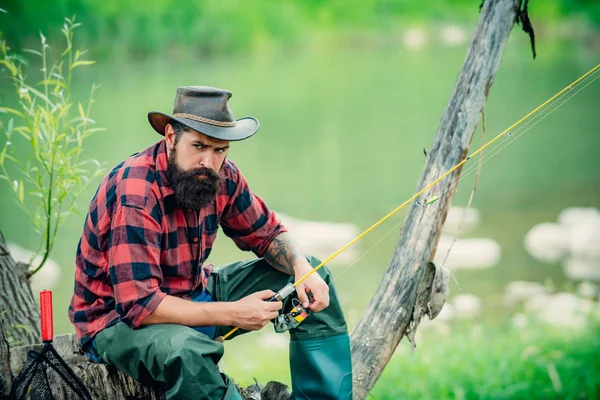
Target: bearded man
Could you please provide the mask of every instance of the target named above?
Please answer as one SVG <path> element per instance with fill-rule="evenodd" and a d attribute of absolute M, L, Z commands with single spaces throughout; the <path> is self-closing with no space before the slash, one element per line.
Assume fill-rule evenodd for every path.
<path fill-rule="evenodd" d="M 313 312 L 306 320 L 290 331 L 290 362 L 293 396 L 297 399 L 350 399 L 352 387 L 351 356 L 346 324 L 328 269 L 322 268 L 296 287 L 296 293 L 280 301 L 270 301 L 278 290 L 302 277 L 320 262 L 314 258 L 304 256 L 275 215 L 251 189 L 239 169 L 227 156 L 230 143 L 249 138 L 258 131 L 258 121 L 251 117 L 235 120 L 229 108 L 230 92 L 212 87 L 179 87 L 172 115 L 152 111 L 148 115 L 151 127 L 165 137 L 147 149 L 128 158 L 111 170 L 104 178 L 91 202 L 76 256 L 75 287 L 68 313 L 84 349 L 93 361 L 108 363 L 143 383 L 159 386 L 165 390 L 167 399 L 242 399 L 233 383 L 217 366 L 224 352 L 224 344 L 216 340 L 234 327 L 241 327 L 237 334 L 260 329 L 283 312 L 288 312 L 298 300 Z M 219 228 L 242 250 L 254 252 L 258 258 L 227 265 L 213 271 L 207 261 Z"/>

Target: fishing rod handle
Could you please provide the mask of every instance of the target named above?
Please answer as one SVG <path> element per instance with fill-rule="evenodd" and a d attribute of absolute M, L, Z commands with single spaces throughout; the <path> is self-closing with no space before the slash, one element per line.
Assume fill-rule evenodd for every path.
<path fill-rule="evenodd" d="M 281 301 L 286 298 L 291 294 L 295 292 L 295 288 L 293 284 L 292 283 L 288 283 L 288 284 L 278 291 L 268 302 Z"/>
<path fill-rule="evenodd" d="M 46 290 L 40 291 L 40 311 L 41 325 L 42 341 L 46 343 L 47 342 L 52 342 L 53 338 L 53 318 L 52 295 L 52 291 Z"/>

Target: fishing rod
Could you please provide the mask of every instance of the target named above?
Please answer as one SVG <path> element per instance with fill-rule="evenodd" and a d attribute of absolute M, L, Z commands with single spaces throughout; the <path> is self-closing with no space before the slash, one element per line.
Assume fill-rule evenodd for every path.
<path fill-rule="evenodd" d="M 461 167 L 473 157 L 477 155 L 506 135 L 510 136 L 511 131 L 563 94 L 571 89 L 580 82 L 600 68 L 600 63 L 530 112 L 469 155 L 423 188 L 356 237 L 320 263 L 294 283 L 289 283 L 276 293 L 268 302 L 281 301 L 286 298 L 295 291 L 296 286 L 303 282 L 310 276 L 376 228 L 406 206 L 411 203 L 428 190 Z M 298 324 L 307 317 L 307 310 L 298 303 L 292 310 L 292 316 Z M 223 342 L 241 328 L 235 327 L 224 335 L 215 339 L 216 341 Z M 432 199 L 428 202 L 432 202 L 436 200 Z"/>

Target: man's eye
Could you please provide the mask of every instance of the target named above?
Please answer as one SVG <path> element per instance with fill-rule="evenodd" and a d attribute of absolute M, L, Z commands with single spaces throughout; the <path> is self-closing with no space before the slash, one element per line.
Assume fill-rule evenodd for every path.
<path fill-rule="evenodd" d="M 221 154 L 225 152 L 225 149 L 216 149 L 216 152 L 219 154 Z"/>
<path fill-rule="evenodd" d="M 204 148 L 204 145 L 200 144 L 195 144 L 192 146 L 198 149 L 200 149 Z"/>

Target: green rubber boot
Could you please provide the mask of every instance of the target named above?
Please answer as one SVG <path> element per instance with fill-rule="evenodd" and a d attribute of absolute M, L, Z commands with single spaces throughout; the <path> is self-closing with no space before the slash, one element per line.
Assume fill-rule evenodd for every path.
<path fill-rule="evenodd" d="M 290 341 L 290 363 L 293 398 L 297 400 L 352 400 L 352 367 L 349 334 L 343 334 L 322 339 Z"/>
<path fill-rule="evenodd" d="M 224 380 L 227 385 L 227 389 L 224 398 L 223 396 L 223 400 L 243 400 L 243 398 L 232 381 L 227 375 L 223 374 L 221 374 Z"/>

